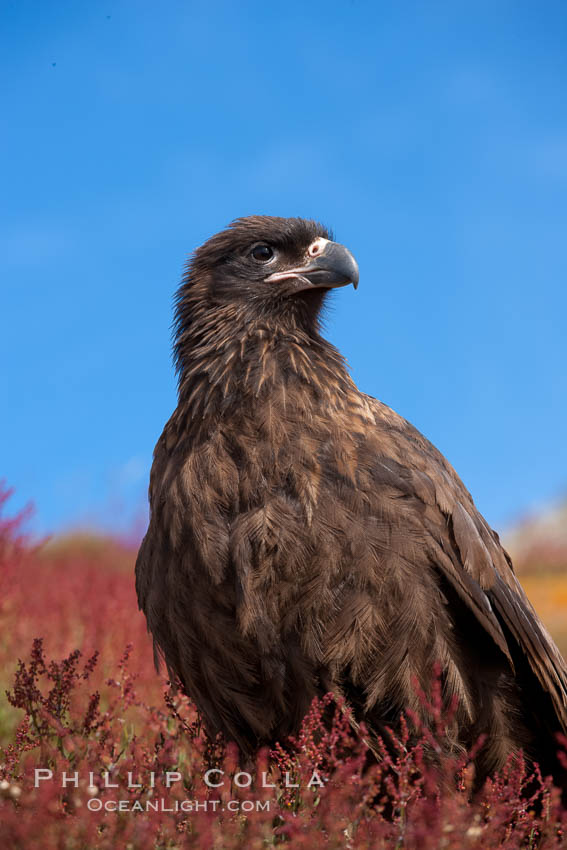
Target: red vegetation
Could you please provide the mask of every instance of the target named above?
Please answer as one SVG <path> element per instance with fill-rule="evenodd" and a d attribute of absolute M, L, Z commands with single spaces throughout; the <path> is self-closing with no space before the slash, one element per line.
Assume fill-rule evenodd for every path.
<path fill-rule="evenodd" d="M 155 674 L 144 620 L 137 610 L 133 585 L 134 548 L 82 539 L 33 549 L 18 534 L 18 520 L 0 520 L 1 617 L 0 660 L 3 687 L 8 691 L 0 710 L 0 734 L 5 745 L 0 757 L 0 841 L 11 848 L 140 848 L 257 848 L 288 842 L 292 847 L 456 849 L 467 848 L 559 848 L 567 846 L 567 813 L 561 807 L 557 790 L 518 758 L 472 802 L 470 755 L 427 768 L 423 753 L 438 750 L 447 718 L 442 716 L 440 694 L 434 686 L 428 708 L 434 720 L 435 735 L 417 728 L 409 716 L 391 754 L 381 746 L 382 761 L 369 768 L 365 744 L 353 739 L 347 714 L 339 709 L 329 721 L 329 697 L 314 703 L 296 740 L 259 754 L 256 764 L 239 765 L 233 747 L 208 738 L 191 703 Z M 207 769 L 210 773 L 211 787 L 204 781 Z"/>

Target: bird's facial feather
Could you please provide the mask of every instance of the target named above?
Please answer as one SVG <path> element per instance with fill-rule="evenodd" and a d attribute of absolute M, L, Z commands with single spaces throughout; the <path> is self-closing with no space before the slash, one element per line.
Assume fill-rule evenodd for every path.
<path fill-rule="evenodd" d="M 196 251 L 190 267 L 190 276 L 196 278 L 207 277 L 209 294 L 217 302 L 229 302 L 242 299 L 253 302 L 272 302 L 311 289 L 326 290 L 358 280 L 358 271 L 355 260 L 347 249 L 332 242 L 332 236 L 325 227 L 313 221 L 297 218 L 288 219 L 262 216 L 254 216 L 237 220 L 226 230 L 214 236 Z"/>

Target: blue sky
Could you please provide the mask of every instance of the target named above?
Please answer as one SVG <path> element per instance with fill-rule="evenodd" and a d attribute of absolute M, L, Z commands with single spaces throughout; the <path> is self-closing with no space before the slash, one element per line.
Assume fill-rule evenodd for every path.
<path fill-rule="evenodd" d="M 124 532 L 142 519 L 152 448 L 176 402 L 170 355 L 171 300 L 189 251 L 236 216 L 254 213 L 315 217 L 329 225 L 360 261 L 361 287 L 335 292 L 326 334 L 345 353 L 359 387 L 388 403 L 419 427 L 449 457 L 489 521 L 498 528 L 565 493 L 567 482 L 566 424 L 567 192 L 567 10 L 563 2 L 369 2 L 115 2 L 5 2 L 0 3 L 2 80 L 2 195 L 0 236 L 2 415 L 0 419 L 0 473 L 15 490 L 14 507 L 33 499 L 37 512 L 29 526 L 39 534 L 87 525 Z"/>

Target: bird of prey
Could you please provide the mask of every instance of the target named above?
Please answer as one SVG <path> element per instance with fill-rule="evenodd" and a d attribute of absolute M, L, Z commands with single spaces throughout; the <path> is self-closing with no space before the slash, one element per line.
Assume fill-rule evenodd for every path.
<path fill-rule="evenodd" d="M 448 738 L 455 747 L 472 747 L 482 732 L 488 736 L 476 759 L 478 784 L 521 748 L 565 789 L 567 776 L 557 759 L 556 732 L 567 732 L 567 667 L 517 581 L 509 557 L 450 464 L 430 442 L 391 408 L 356 388 L 341 353 L 320 334 L 321 309 L 331 289 L 359 283 L 359 271 L 352 254 L 320 224 L 299 218 L 254 216 L 238 219 L 195 251 L 176 297 L 174 352 L 178 375 L 178 404 L 156 445 L 149 487 L 150 521 L 136 564 L 137 593 L 157 652 L 200 710 L 211 733 L 221 732 L 247 755 L 296 731 L 313 698 L 331 691 L 344 699 L 372 736 L 397 723 L 400 713 L 410 707 L 427 720 L 415 683 L 427 693 L 434 669 L 440 669 L 443 699 L 459 701 Z"/>

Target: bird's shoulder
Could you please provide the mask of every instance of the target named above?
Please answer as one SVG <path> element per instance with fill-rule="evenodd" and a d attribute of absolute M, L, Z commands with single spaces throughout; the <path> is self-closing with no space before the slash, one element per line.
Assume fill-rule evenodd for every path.
<path fill-rule="evenodd" d="M 502 546 L 497 533 L 491 528 L 477 509 L 469 492 L 453 467 L 440 451 L 414 426 L 384 403 L 370 396 L 362 394 L 372 416 L 372 421 L 368 424 L 363 449 L 362 470 L 369 469 L 372 485 L 380 492 L 381 487 L 392 487 L 417 507 L 428 531 L 438 537 L 442 531 L 446 550 L 450 545 L 457 549 L 463 566 L 480 585 L 488 588 L 493 582 L 495 568 L 506 579 L 513 572 L 510 558 Z"/>

